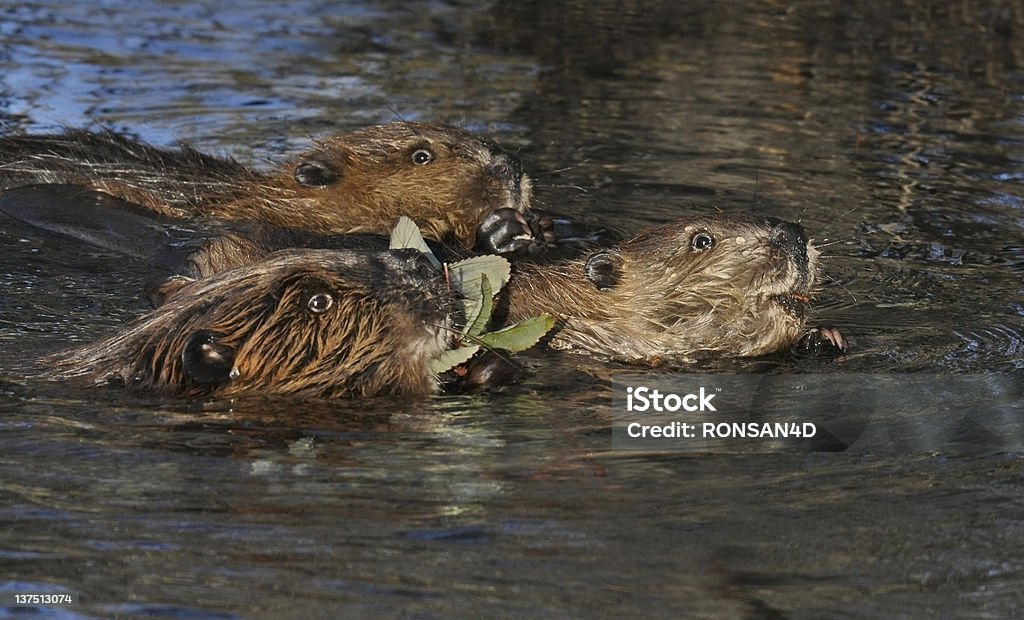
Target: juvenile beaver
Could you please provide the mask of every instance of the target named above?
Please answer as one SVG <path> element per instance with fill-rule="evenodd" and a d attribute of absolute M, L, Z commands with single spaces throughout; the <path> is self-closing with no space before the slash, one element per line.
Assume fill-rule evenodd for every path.
<path fill-rule="evenodd" d="M 416 122 L 394 122 L 327 138 L 276 171 L 268 174 L 258 173 L 233 160 L 203 154 L 185 145 L 176 150 L 161 149 L 114 133 L 73 129 L 53 135 L 11 135 L 0 138 L 0 189 L 39 184 L 77 185 L 104 192 L 161 216 L 179 220 L 198 218 L 256 221 L 316 234 L 338 234 L 358 232 L 387 233 L 401 214 L 415 218 L 428 238 L 473 248 L 479 241 L 487 251 L 513 251 L 532 243 L 532 232 L 522 214 L 530 207 L 531 183 L 517 158 L 490 141 L 451 125 Z"/>
<path fill-rule="evenodd" d="M 599 354 L 613 359 L 634 362 L 656 362 L 664 358 L 689 359 L 703 351 L 732 356 L 755 356 L 782 350 L 794 345 L 804 333 L 804 313 L 815 283 L 818 254 L 798 224 L 744 214 L 701 215 L 649 229 L 612 248 L 554 265 L 518 265 L 506 290 L 505 307 L 512 321 L 545 312 L 561 319 L 550 344 L 553 348 Z"/>
<path fill-rule="evenodd" d="M 428 363 L 452 342 L 455 303 L 439 274 L 417 250 L 369 251 L 292 250 L 276 253 L 259 262 L 188 284 L 174 292 L 161 307 L 107 339 L 48 358 L 46 378 L 96 385 L 110 384 L 170 391 L 183 395 L 291 394 L 320 397 L 427 394 L 438 388 Z"/>

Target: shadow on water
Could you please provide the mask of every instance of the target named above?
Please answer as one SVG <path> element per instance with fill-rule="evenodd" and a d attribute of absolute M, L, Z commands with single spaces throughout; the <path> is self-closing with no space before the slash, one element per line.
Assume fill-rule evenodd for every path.
<path fill-rule="evenodd" d="M 498 395 L 440 396 L 416 402 L 178 401 L 106 391 L 76 392 L 23 379 L 40 354 L 108 333 L 144 311 L 141 288 L 151 274 L 122 260 L 0 222 L 0 593 L 72 591 L 82 597 L 67 616 L 292 617 L 311 608 L 329 616 L 747 617 L 1012 616 L 1020 607 L 1024 569 L 1016 542 L 1024 517 L 1018 440 L 1024 349 L 1024 223 L 1020 196 L 1024 172 L 1024 9 L 1019 2 L 630 2 L 394 5 L 390 3 L 252 2 L 233 8 L 165 2 L 67 5 L 40 0 L 0 10 L 0 120 L 6 129 L 46 130 L 96 121 L 165 145 L 178 139 L 258 165 L 304 147 L 311 136 L 396 118 L 440 118 L 488 133 L 522 151 L 540 206 L 588 224 L 626 233 L 691 212 L 750 210 L 799 221 L 825 250 L 825 276 L 813 319 L 841 327 L 853 343 L 848 355 L 832 360 L 780 357 L 652 369 L 569 362 L 541 353 L 528 355 L 531 379 Z M 697 373 L 759 383 L 729 419 L 762 422 L 779 415 L 820 424 L 818 443 L 720 440 L 696 449 L 613 447 L 611 430 L 620 420 L 610 380 L 638 374 L 653 385 L 682 389 Z"/>

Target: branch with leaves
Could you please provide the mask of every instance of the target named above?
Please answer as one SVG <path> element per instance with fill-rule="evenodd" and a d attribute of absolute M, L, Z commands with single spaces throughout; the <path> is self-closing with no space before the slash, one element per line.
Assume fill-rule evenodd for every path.
<path fill-rule="evenodd" d="M 448 264 L 446 270 L 448 281 L 462 304 L 465 321 L 455 348 L 443 352 L 431 362 L 431 370 L 440 374 L 466 362 L 481 350 L 499 349 L 514 353 L 527 349 L 537 343 L 555 324 L 554 317 L 544 314 L 526 319 L 496 331 L 486 331 L 492 315 L 494 298 L 509 281 L 511 270 L 509 262 L 503 256 L 483 255 Z M 403 216 L 392 231 L 390 245 L 391 249 L 416 249 L 422 252 L 436 268 L 441 269 L 442 265 L 425 242 L 417 225 L 407 217 Z"/>

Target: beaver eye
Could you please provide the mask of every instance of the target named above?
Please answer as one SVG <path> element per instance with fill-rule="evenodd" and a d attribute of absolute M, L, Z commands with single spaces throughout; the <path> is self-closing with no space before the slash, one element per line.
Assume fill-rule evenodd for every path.
<path fill-rule="evenodd" d="M 326 293 L 317 293 L 319 294 L 312 295 L 307 302 L 307 308 L 315 314 L 321 314 L 332 308 L 334 301 L 332 296 Z"/>
<path fill-rule="evenodd" d="M 701 252 L 709 250 L 714 246 L 715 242 L 714 238 L 708 232 L 697 232 L 691 240 L 691 246 L 694 251 Z"/>
<path fill-rule="evenodd" d="M 421 148 L 412 153 L 412 162 L 416 165 L 424 165 L 429 163 L 435 159 L 435 155 L 433 151 L 425 148 Z"/>

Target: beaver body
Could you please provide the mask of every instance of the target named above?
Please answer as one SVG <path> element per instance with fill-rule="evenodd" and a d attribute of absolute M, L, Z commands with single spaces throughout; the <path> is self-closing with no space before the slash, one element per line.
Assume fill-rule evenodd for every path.
<path fill-rule="evenodd" d="M 88 385 L 122 385 L 188 395 L 290 394 L 314 397 L 367 396 L 394 394 L 427 394 L 437 389 L 437 380 L 429 368 L 429 361 L 450 345 L 458 310 L 442 278 L 419 251 L 291 250 L 271 255 L 251 265 L 227 271 L 180 287 L 158 308 L 109 338 L 46 359 L 46 378 Z"/>
<path fill-rule="evenodd" d="M 522 216 L 530 204 L 531 184 L 518 159 L 491 141 L 458 128 L 438 123 L 395 122 L 327 138 L 270 174 L 257 172 L 231 159 L 209 156 L 184 145 L 177 149 L 162 149 L 107 131 L 70 130 L 53 135 L 11 135 L 0 138 L 0 189 L 49 184 L 81 186 L 115 197 L 159 217 L 177 220 L 207 219 L 258 222 L 312 234 L 387 233 L 402 214 L 417 220 L 427 238 L 470 248 L 478 243 L 478 228 L 484 226 L 485 250 L 511 251 L 531 242 L 529 227 Z M 497 245 L 489 238 L 499 234 Z"/>
<path fill-rule="evenodd" d="M 799 225 L 746 214 L 721 214 L 693 217 L 649 229 L 609 249 L 597 251 L 580 258 L 550 265 L 518 264 L 502 300 L 510 319 L 515 320 L 546 312 L 560 319 L 549 345 L 555 349 L 592 353 L 621 361 L 655 363 L 665 359 L 689 360 L 705 352 L 730 356 L 756 356 L 790 348 L 805 334 L 804 313 L 815 284 L 818 254 Z"/>

